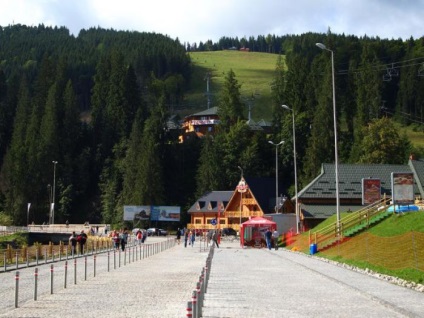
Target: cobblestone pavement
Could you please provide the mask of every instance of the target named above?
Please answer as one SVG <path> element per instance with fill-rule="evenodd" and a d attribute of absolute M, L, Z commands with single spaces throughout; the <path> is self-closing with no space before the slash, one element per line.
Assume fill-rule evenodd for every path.
<path fill-rule="evenodd" d="M 50 265 L 42 265 L 38 267 L 40 275 L 38 281 L 39 296 L 37 301 L 33 301 L 34 279 L 34 268 L 22 269 L 19 290 L 19 308 L 14 308 L 15 300 L 14 293 L 15 287 L 14 272 L 5 273 L 0 275 L 0 282 L 2 289 L 0 304 L 0 317 L 93 317 L 110 316 L 115 318 L 122 317 L 180 317 L 185 316 L 187 304 L 201 272 L 206 263 L 208 251 L 197 244 L 193 247 L 184 248 L 182 244 L 150 256 L 140 257 L 135 261 L 136 254 L 127 257 L 126 265 L 122 254 L 120 267 L 116 258 L 116 269 L 114 269 L 113 257 L 110 256 L 110 272 L 107 271 L 107 253 L 97 254 L 95 278 L 91 260 L 87 270 L 87 280 L 85 280 L 84 259 L 79 257 L 77 267 L 77 284 L 74 284 L 73 269 L 73 264 L 68 264 L 68 277 L 67 288 L 64 290 L 64 262 L 55 264 L 54 285 L 54 293 L 50 295 Z M 164 238 L 148 238 L 150 243 L 163 241 Z M 88 261 L 94 257 L 90 255 Z"/>
<path fill-rule="evenodd" d="M 281 249 L 277 250 L 257 249 L 242 249 L 237 241 L 231 242 L 223 242 L 213 255 L 210 277 L 202 311 L 202 317 L 365 317 L 424 317 L 424 293 L 401 287 L 365 274 L 357 272 L 323 261 L 318 258 Z M 208 250 L 201 248 L 197 241 L 194 247 L 179 245 L 151 256 L 108 271 L 102 269 L 94 278 L 92 273 L 86 281 L 82 278 L 75 284 L 71 281 L 66 289 L 62 286 L 51 295 L 47 290 L 37 301 L 32 300 L 31 295 L 15 309 L 13 305 L 13 273 L 0 276 L 2 287 L 5 279 L 12 282 L 7 288 L 8 292 L 0 294 L 0 298 L 8 298 L 8 305 L 3 307 L 4 299 L 0 299 L 0 317 L 89 317 L 110 316 L 115 318 L 122 317 L 185 317 L 187 304 L 207 258 Z M 48 272 L 48 268 L 42 270 Z"/>

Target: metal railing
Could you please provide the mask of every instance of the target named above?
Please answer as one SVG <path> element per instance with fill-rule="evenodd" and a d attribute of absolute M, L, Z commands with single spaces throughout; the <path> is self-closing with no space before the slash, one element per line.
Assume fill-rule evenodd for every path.
<path fill-rule="evenodd" d="M 337 222 L 331 224 L 325 227 L 314 232 L 310 231 L 309 234 L 309 244 L 316 244 L 318 249 L 326 246 L 338 241 L 342 240 L 346 231 L 361 224 L 365 224 L 369 225 L 372 218 L 378 215 L 385 213 L 390 206 L 390 199 L 384 198 L 374 203 L 348 215 L 340 219 L 340 227 L 337 226 Z"/>

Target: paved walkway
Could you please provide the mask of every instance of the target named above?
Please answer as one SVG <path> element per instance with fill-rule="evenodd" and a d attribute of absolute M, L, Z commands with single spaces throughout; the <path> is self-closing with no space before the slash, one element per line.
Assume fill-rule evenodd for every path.
<path fill-rule="evenodd" d="M 202 317 L 380 317 L 424 317 L 424 294 L 322 261 L 316 258 L 284 250 L 250 249 L 240 249 L 238 242 L 222 242 L 220 248 L 215 250 Z M 0 274 L 0 283 L 3 290 L 4 280 L 11 281 L 6 288 L 8 294 L 0 293 L 0 317 L 91 317 L 108 316 L 116 318 L 123 317 L 185 317 L 186 313 L 185 309 L 205 262 L 209 251 L 200 249 L 197 241 L 195 246 L 186 248 L 181 244 L 147 258 L 129 263 L 116 269 L 100 270 L 94 278 L 92 272 L 87 280 L 80 281 L 75 285 L 71 281 L 66 289 L 58 288 L 52 296 L 49 292 L 42 294 L 36 302 L 30 296 L 15 309 L 13 303 L 13 273 Z M 2 305 L 3 297 L 8 299 L 7 307 Z M 45 267 L 39 271 L 49 272 Z"/>

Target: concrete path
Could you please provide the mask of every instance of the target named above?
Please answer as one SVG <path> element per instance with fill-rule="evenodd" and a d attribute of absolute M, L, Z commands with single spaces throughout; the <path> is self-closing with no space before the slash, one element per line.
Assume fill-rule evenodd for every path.
<path fill-rule="evenodd" d="M 313 257 L 280 249 L 278 251 L 263 249 L 242 249 L 237 242 L 222 242 L 219 249 L 215 249 L 203 311 L 203 317 L 365 317 L 424 317 L 424 293 L 415 291 L 325 262 Z M 0 292 L 0 317 L 105 317 L 186 317 L 186 306 L 208 256 L 208 250 L 201 250 L 197 241 L 194 247 L 179 245 L 147 258 L 132 262 L 116 269 L 102 270 L 94 277 L 92 273 L 87 280 L 78 281 L 76 285 L 71 281 L 66 289 L 60 288 L 52 295 L 48 292 L 39 297 L 38 301 L 31 300 L 32 294 L 15 309 L 13 305 L 13 273 L 0 274 L 0 285 L 8 292 Z M 2 303 L 7 298 L 7 307 Z M 5 284 L 4 279 L 11 283 Z"/>
<path fill-rule="evenodd" d="M 208 288 L 204 303 L 203 317 L 357 317 L 424 317 L 424 293 L 419 292 L 392 284 L 388 282 L 335 265 L 310 256 L 281 249 L 277 251 L 264 249 L 242 249 L 236 244 L 229 245 L 222 244 L 221 248 L 214 253 Z"/>

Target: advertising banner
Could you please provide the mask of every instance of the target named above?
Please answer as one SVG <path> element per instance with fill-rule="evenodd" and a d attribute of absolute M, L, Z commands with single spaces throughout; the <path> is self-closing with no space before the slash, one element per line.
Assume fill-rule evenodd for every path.
<path fill-rule="evenodd" d="M 413 173 L 398 173 L 392 172 L 391 176 L 392 186 L 392 199 L 394 204 L 405 205 L 414 204 L 414 188 L 413 190 L 414 182 L 414 178 Z"/>
<path fill-rule="evenodd" d="M 152 209 L 151 217 L 151 221 L 174 221 L 179 222 L 180 220 L 180 207 L 178 206 L 153 206 Z"/>
<path fill-rule="evenodd" d="M 376 202 L 380 201 L 381 197 L 381 183 L 380 179 L 373 179 L 369 178 L 367 179 L 363 178 L 362 181 L 362 204 L 365 205 L 369 205 L 375 202 Z"/>
<path fill-rule="evenodd" d="M 150 218 L 151 210 L 151 206 L 124 206 L 124 211 L 123 220 L 126 221 L 130 221 L 149 220 Z"/>

